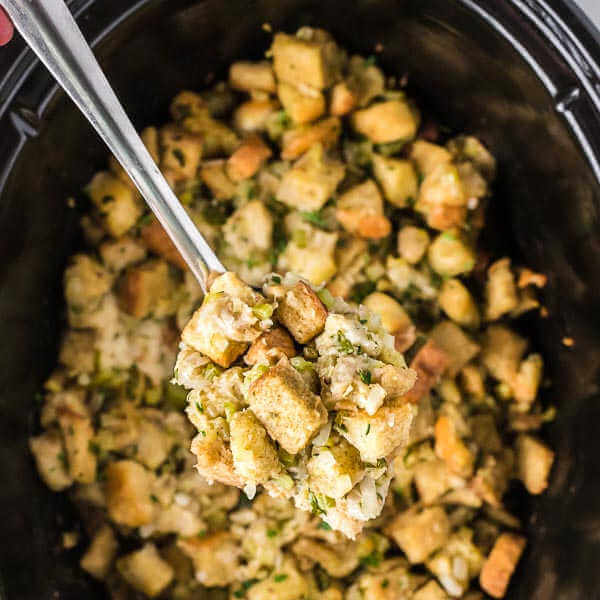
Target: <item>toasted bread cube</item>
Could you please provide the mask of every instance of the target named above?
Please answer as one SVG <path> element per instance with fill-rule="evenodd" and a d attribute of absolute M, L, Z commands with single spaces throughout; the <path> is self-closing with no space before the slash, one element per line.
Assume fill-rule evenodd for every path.
<path fill-rule="evenodd" d="M 169 269 L 166 262 L 158 259 L 153 259 L 128 269 L 119 285 L 118 292 L 119 302 L 122 310 L 139 319 L 145 318 L 155 310 L 161 301 L 171 296 L 175 289 L 175 284 L 169 274 Z"/>
<path fill-rule="evenodd" d="M 411 564 L 422 563 L 434 552 L 442 547 L 448 539 L 451 529 L 450 522 L 443 508 L 439 507 L 431 507 L 418 512 L 414 509 L 410 509 L 396 516 L 386 529 L 386 533 L 394 540 L 405 554 Z"/>
<path fill-rule="evenodd" d="M 316 90 L 308 94 L 304 93 L 292 84 L 280 82 L 277 91 L 279 99 L 284 109 L 295 124 L 302 124 L 309 123 L 316 120 L 324 114 L 326 108 L 325 99 L 322 93 Z"/>
<path fill-rule="evenodd" d="M 244 357 L 245 364 L 252 365 L 262 363 L 270 363 L 278 361 L 282 356 L 293 357 L 297 354 L 292 338 L 285 329 L 276 327 L 264 333 L 252 343 Z"/>
<path fill-rule="evenodd" d="M 136 455 L 140 461 L 151 470 L 157 469 L 167 458 L 170 452 L 176 444 L 176 439 L 169 432 L 162 421 L 162 414 L 159 410 L 149 417 L 141 420 L 138 426 L 139 436 L 137 443 L 137 451 Z M 147 412 L 151 412 L 150 408 Z"/>
<path fill-rule="evenodd" d="M 202 167 L 200 172 L 200 176 L 205 185 L 207 186 L 216 199 L 226 200 L 233 198 L 237 191 L 236 185 L 229 177 L 226 171 L 226 162 L 221 160 L 213 160 L 215 161 L 205 162 Z"/>
<path fill-rule="evenodd" d="M 196 467 L 199 473 L 209 481 L 217 481 L 229 485 L 242 488 L 244 484 L 243 479 L 235 472 L 232 453 L 229 445 L 225 443 L 222 432 L 223 426 L 222 419 L 214 419 L 205 429 L 201 429 L 196 437 L 192 440 L 191 451 L 198 458 Z"/>
<path fill-rule="evenodd" d="M 160 130 L 160 139 L 162 151 L 161 162 L 161 169 L 168 170 L 176 174 L 176 178 L 191 178 L 195 176 L 202 157 L 203 147 L 203 138 L 199 135 L 187 132 L 176 125 L 168 125 Z"/>
<path fill-rule="evenodd" d="M 428 394 L 431 389 L 438 381 L 447 369 L 450 363 L 450 358 L 446 350 L 434 341 L 436 340 L 430 339 L 425 344 L 417 353 L 410 365 L 417 373 L 417 379 L 415 385 L 407 394 L 406 399 L 413 403 L 417 403 L 420 399 Z"/>
<path fill-rule="evenodd" d="M 133 227 L 143 212 L 143 208 L 136 191 L 109 172 L 99 172 L 92 179 L 86 189 L 89 196 L 99 215 L 102 226 L 112 237 L 120 237 Z"/>
<path fill-rule="evenodd" d="M 311 32 L 304 30 L 311 35 L 302 38 L 281 33 L 275 35 L 271 50 L 273 57 L 273 67 L 278 80 L 295 85 L 302 84 L 318 90 L 324 89 L 340 78 L 340 64 L 339 51 L 330 37 L 323 32 L 315 30 Z"/>
<path fill-rule="evenodd" d="M 414 468 L 414 482 L 419 495 L 420 500 L 426 505 L 432 504 L 452 488 L 457 487 L 464 483 L 462 479 L 452 473 L 447 467 L 444 461 L 439 459 L 419 461 Z"/>
<path fill-rule="evenodd" d="M 444 281 L 440 290 L 438 297 L 438 301 L 443 311 L 454 321 L 463 327 L 472 328 L 478 328 L 480 321 L 480 317 L 479 310 L 475 301 L 469 291 L 459 279 L 452 278 Z"/>
<path fill-rule="evenodd" d="M 540 354 L 530 354 L 526 359 L 521 362 L 513 387 L 514 397 L 519 406 L 520 410 L 524 411 L 528 410 L 536 399 L 538 390 L 542 379 L 543 371 L 543 360 Z"/>
<path fill-rule="evenodd" d="M 153 543 L 146 543 L 141 549 L 126 555 L 117 560 L 117 569 L 126 582 L 134 588 L 152 598 L 157 596 L 169 585 L 173 578 L 174 574 L 172 567 L 161 557 Z"/>
<path fill-rule="evenodd" d="M 441 321 L 430 333 L 430 337 L 443 352 L 447 355 L 448 359 L 447 372 L 450 377 L 455 377 L 461 369 L 479 353 L 480 349 L 479 345 L 472 340 L 455 324 L 450 321 Z"/>
<path fill-rule="evenodd" d="M 283 175 L 276 194 L 278 200 L 298 210 L 309 211 L 319 210 L 333 194 L 344 176 L 345 168 L 343 164 L 338 161 L 330 160 L 325 157 L 322 146 L 317 144 L 305 155 L 294 164 L 292 168 Z"/>
<path fill-rule="evenodd" d="M 222 275 L 215 280 L 201 307 L 194 314 L 182 332 L 182 341 L 189 346 L 207 356 L 216 363 L 225 368 L 229 367 L 248 347 L 248 343 L 255 340 L 260 334 L 260 330 L 254 325 L 259 319 L 246 313 L 251 311 L 250 305 L 254 306 L 262 297 L 243 282 L 233 273 L 229 272 Z M 246 318 L 233 333 L 230 326 L 227 330 L 222 321 L 222 314 L 234 310 L 229 304 L 233 302 L 240 304 L 239 309 L 245 312 Z M 237 339 L 231 339 L 234 332 Z"/>
<path fill-rule="evenodd" d="M 485 292 L 486 298 L 485 318 L 489 321 L 497 320 L 504 315 L 516 309 L 519 303 L 519 299 L 514 275 L 511 269 L 511 262 L 509 258 L 504 258 L 494 262 L 488 269 L 488 275 Z"/>
<path fill-rule="evenodd" d="M 285 218 L 285 226 L 290 239 L 283 253 L 278 258 L 278 268 L 283 271 L 290 271 L 297 274 L 310 281 L 313 285 L 317 286 L 329 280 L 336 273 L 338 268 L 335 259 L 335 255 L 338 233 L 333 232 L 329 233 L 306 223 L 300 214 L 291 211 Z"/>
<path fill-rule="evenodd" d="M 433 270 L 444 277 L 454 277 L 458 275 L 469 273 L 475 267 L 475 255 L 473 250 L 457 235 L 451 232 L 444 232 L 437 237 L 428 248 L 428 257 L 429 263 Z"/>
<path fill-rule="evenodd" d="M 261 91 L 269 93 L 275 93 L 276 89 L 276 84 L 272 64 L 268 61 L 253 62 L 243 61 L 238 61 L 231 65 L 229 71 L 229 82 L 232 88 L 243 91 L 251 92 L 254 91 Z"/>
<path fill-rule="evenodd" d="M 530 494 L 540 494 L 547 488 L 549 475 L 554 461 L 554 453 L 550 448 L 540 441 L 532 436 L 524 434 L 519 436 L 516 446 L 517 454 L 517 463 L 518 475 Z"/>
<path fill-rule="evenodd" d="M 29 447 L 35 459 L 37 470 L 45 484 L 53 491 L 61 491 L 69 487 L 73 482 L 73 477 L 70 475 L 61 437 L 58 431 L 49 430 L 38 436 L 29 439 Z"/>
<path fill-rule="evenodd" d="M 437 456 L 444 460 L 449 470 L 464 478 L 470 477 L 473 471 L 475 457 L 460 438 L 455 428 L 453 421 L 447 415 L 440 415 L 437 420 L 434 431 L 435 437 L 435 451 Z"/>
<path fill-rule="evenodd" d="M 273 216 L 264 204 L 259 200 L 252 200 L 236 210 L 229 218 L 223 227 L 223 235 L 233 254 L 238 257 L 245 259 L 257 251 L 266 251 L 272 247 L 273 221 Z"/>
<path fill-rule="evenodd" d="M 230 179 L 236 182 L 247 179 L 255 175 L 259 170 L 263 164 L 272 154 L 271 150 L 263 141 L 259 136 L 255 135 L 246 139 L 229 158 L 227 161 L 227 173 Z"/>
<path fill-rule="evenodd" d="M 526 544 L 526 539 L 522 536 L 511 533 L 504 533 L 499 536 L 494 545 L 490 554 L 486 560 L 481 571 L 479 580 L 481 586 L 484 591 L 494 598 L 504 598 L 511 578 L 522 554 Z"/>
<path fill-rule="evenodd" d="M 404 226 L 398 233 L 397 247 L 399 255 L 410 264 L 414 265 L 420 262 L 426 252 L 430 242 L 429 235 L 425 229 L 412 226 Z"/>
<path fill-rule="evenodd" d="M 381 292 L 373 292 L 363 300 L 363 305 L 379 316 L 381 320 L 383 328 L 390 334 L 394 336 L 399 335 L 405 335 L 409 330 L 414 328 L 411 318 L 401 305 L 400 303 L 390 296 Z"/>
<path fill-rule="evenodd" d="M 413 595 L 411 600 L 449 600 L 449 597 L 444 590 L 440 587 L 438 583 L 432 580 L 425 585 L 421 588 Z"/>
<path fill-rule="evenodd" d="M 235 127 L 243 132 L 256 132 L 265 130 L 267 121 L 270 116 L 280 108 L 278 102 L 268 99 L 264 100 L 260 99 L 251 99 L 239 105 L 236 109 L 233 116 Z"/>
<path fill-rule="evenodd" d="M 346 82 L 340 82 L 334 86 L 331 92 L 329 111 L 333 116 L 344 116 L 353 110 L 356 105 L 357 99 L 355 95 Z"/>
<path fill-rule="evenodd" d="M 337 117 L 330 117 L 312 124 L 301 125 L 287 130 L 283 135 L 281 143 L 282 145 L 281 158 L 284 160 L 293 160 L 298 158 L 316 144 L 320 143 L 325 149 L 329 149 L 337 144 L 342 128 L 341 120 Z"/>
<path fill-rule="evenodd" d="M 234 468 L 237 474 L 246 481 L 257 483 L 264 483 L 281 471 L 281 465 L 275 448 L 264 427 L 250 410 L 243 410 L 233 414 L 229 420 L 230 438 L 230 446 L 233 457 Z"/>
<path fill-rule="evenodd" d="M 352 124 L 355 130 L 364 135 L 375 143 L 387 143 L 402 140 L 411 140 L 416 134 L 419 123 L 419 118 L 416 112 L 411 108 L 407 102 L 400 100 L 392 100 L 373 104 L 370 107 L 356 111 L 352 117 Z"/>
<path fill-rule="evenodd" d="M 90 373 L 95 370 L 97 357 L 94 347 L 97 337 L 95 331 L 85 330 L 68 329 L 66 332 L 61 344 L 59 356 L 59 362 L 66 367 L 69 375 L 78 375 L 82 373 Z"/>
<path fill-rule="evenodd" d="M 248 401 L 251 409 L 266 428 L 270 436 L 278 442 L 288 453 L 295 454 L 307 446 L 311 439 L 327 420 L 327 411 L 318 395 L 313 394 L 298 371 L 291 366 L 286 358 L 282 358 L 279 362 L 251 384 L 248 395 Z"/>
<path fill-rule="evenodd" d="M 349 75 L 346 81 L 348 86 L 356 100 L 356 106 L 362 108 L 366 106 L 377 97 L 383 95 L 385 91 L 385 77 L 381 69 L 362 56 L 356 55 L 351 57 L 348 66 Z"/>
<path fill-rule="evenodd" d="M 180 538 L 177 542 L 177 546 L 192 560 L 196 578 L 203 586 L 224 586 L 235 582 L 238 568 L 238 559 L 240 552 L 240 544 L 229 531 L 220 531 L 204 537 Z"/>
<path fill-rule="evenodd" d="M 89 447 L 94 437 L 94 429 L 86 406 L 81 402 L 78 406 L 69 406 L 65 405 L 57 407 L 58 422 L 63 435 L 65 449 L 71 477 L 79 483 L 88 484 L 95 480 L 97 460 L 96 455 L 91 452 Z"/>
<path fill-rule="evenodd" d="M 151 498 L 154 475 L 140 464 L 131 460 L 119 460 L 108 464 L 105 472 L 106 476 L 106 484 L 105 491 L 108 514 L 115 523 L 131 527 L 138 527 L 154 520 L 156 507 Z"/>
<path fill-rule="evenodd" d="M 307 468 L 309 475 L 309 486 L 318 492 L 334 499 L 341 498 L 347 494 L 361 478 L 364 472 L 359 452 L 345 440 L 340 439 L 338 443 L 332 446 L 323 446 L 316 448 L 307 464 Z"/>
<path fill-rule="evenodd" d="M 109 571 L 113 560 L 118 550 L 118 543 L 112 528 L 108 525 L 103 525 L 94 535 L 88 548 L 79 563 L 82 569 L 83 569 L 95 578 L 101 580 L 105 578 Z"/>
<path fill-rule="evenodd" d="M 425 177 L 430 174 L 440 165 L 451 163 L 452 159 L 451 153 L 445 147 L 420 139 L 414 142 L 411 147 L 411 158 L 417 165 L 419 172 Z"/>
<path fill-rule="evenodd" d="M 357 544 L 341 544 L 335 545 L 326 543 L 306 537 L 302 537 L 292 545 L 292 551 L 300 560 L 305 559 L 311 564 L 315 562 L 319 564 L 327 573 L 333 577 L 345 577 L 355 570 L 359 563 L 359 558 Z"/>
<path fill-rule="evenodd" d="M 520 363 L 527 346 L 527 341 L 516 333 L 503 325 L 490 325 L 485 332 L 482 345 L 482 352 L 481 359 L 483 364 L 494 378 L 509 384 L 513 384 L 517 375 Z"/>
<path fill-rule="evenodd" d="M 373 154 L 372 162 L 374 175 L 377 181 L 382 188 L 386 200 L 396 207 L 406 207 L 411 199 L 416 201 L 418 190 L 418 178 L 411 161 L 387 157 L 377 154 Z"/>
<path fill-rule="evenodd" d="M 319 334 L 323 330 L 327 316 L 327 310 L 315 292 L 303 281 L 298 281 L 292 289 L 288 290 L 280 301 L 277 311 L 277 315 L 281 323 L 287 328 L 298 343 L 305 344 Z"/>
<path fill-rule="evenodd" d="M 371 416 L 365 411 L 357 410 L 351 412 L 343 411 L 338 412 L 338 432 L 360 451 L 362 461 L 374 464 L 378 459 L 388 456 L 396 449 L 405 446 L 408 442 L 411 428 L 416 412 L 415 406 L 401 399 L 389 401 L 377 410 L 375 414 Z"/>
<path fill-rule="evenodd" d="M 110 271 L 115 272 L 121 271 L 130 265 L 142 261 L 146 256 L 146 249 L 134 238 L 130 236 L 124 236 L 117 239 L 109 239 L 102 243 L 99 248 L 99 252 L 103 263 Z"/>
<path fill-rule="evenodd" d="M 111 288 L 114 278 L 102 265 L 88 255 L 82 254 L 77 254 L 72 257 L 71 265 L 64 272 L 64 285 L 65 297 L 69 307 L 69 316 L 70 324 L 74 327 L 81 326 L 78 316 L 97 306 L 99 301 Z"/>
<path fill-rule="evenodd" d="M 187 269 L 187 264 L 179 252 L 162 226 L 157 220 L 153 218 L 150 223 L 143 226 L 140 231 L 141 237 L 148 249 L 157 254 L 169 263 L 182 269 Z"/>
<path fill-rule="evenodd" d="M 426 561 L 426 567 L 437 576 L 439 582 L 452 597 L 462 597 L 468 588 L 471 579 L 479 574 L 483 563 L 483 557 L 480 550 L 472 543 L 473 531 L 464 527 L 451 535 L 442 549 Z"/>
<path fill-rule="evenodd" d="M 339 197 L 336 206 L 336 218 L 348 232 L 356 234 L 362 238 L 379 239 L 388 235 L 391 230 L 391 224 L 383 213 L 383 200 L 376 184 L 370 179 L 352 188 Z"/>

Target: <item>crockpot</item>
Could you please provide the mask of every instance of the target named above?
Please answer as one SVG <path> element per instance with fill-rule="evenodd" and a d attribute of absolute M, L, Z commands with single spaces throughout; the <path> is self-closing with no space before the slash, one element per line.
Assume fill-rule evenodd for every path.
<path fill-rule="evenodd" d="M 543 496 L 530 500 L 516 489 L 509 497 L 510 508 L 522 517 L 529 544 L 507 595 L 512 599 L 600 599 L 600 399 L 598 395 L 600 359 L 600 36 L 570 0 L 161 0 L 74 0 L 70 4 L 86 37 L 93 42 L 105 70 L 137 127 L 166 120 L 169 100 L 180 88 L 200 89 L 223 76 L 229 63 L 243 57 L 260 58 L 271 38 L 262 23 L 291 32 L 303 24 L 327 28 L 346 47 L 366 55 L 379 51 L 379 62 L 389 74 L 408 75 L 410 88 L 428 112 L 449 129 L 478 135 L 499 159 L 499 172 L 485 244 L 505 252 L 550 276 L 543 300 L 550 316 L 522 323 L 547 360 L 551 386 L 545 392 L 545 402 L 558 406 L 557 420 L 543 432 L 558 455 L 549 488 Z M 65 497 L 50 493 L 38 480 L 26 441 L 36 424 L 36 393 L 54 365 L 63 320 L 61 282 L 66 259 L 78 244 L 77 212 L 64 201 L 105 164 L 107 150 L 19 39 L 0 52 L 0 597 L 9 600 L 104 598 L 103 590 L 77 569 L 78 550 L 60 550 L 60 532 L 76 526 L 76 516 Z M 566 337 L 575 341 L 570 347 L 561 342 Z"/>

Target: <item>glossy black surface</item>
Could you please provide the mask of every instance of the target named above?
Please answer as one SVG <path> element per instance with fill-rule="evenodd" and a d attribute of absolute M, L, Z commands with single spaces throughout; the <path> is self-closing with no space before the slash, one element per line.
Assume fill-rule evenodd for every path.
<path fill-rule="evenodd" d="M 291 31 L 304 24 L 326 27 L 350 49 L 370 55 L 378 42 L 385 48 L 379 61 L 389 73 L 410 73 L 410 85 L 424 106 L 448 126 L 480 136 L 499 158 L 499 177 L 493 210 L 502 232 L 488 235 L 489 246 L 501 246 L 551 276 L 543 298 L 551 318 L 524 324 L 546 357 L 553 386 L 545 400 L 560 406 L 559 418 L 545 433 L 558 454 L 548 494 L 530 501 L 516 490 L 511 498 L 531 540 L 508 596 L 513 599 L 600 599 L 600 406 L 598 395 L 600 356 L 600 192 L 593 168 L 600 155 L 599 74 L 585 52 L 600 56 L 596 34 L 578 11 L 560 2 L 552 2 L 555 14 L 543 13 L 543 3 L 532 0 L 486 0 L 484 10 L 468 0 L 358 0 L 351 2 L 304 0 L 267 0 L 145 1 L 72 2 L 86 35 L 98 43 L 99 56 L 137 127 L 165 120 L 169 98 L 180 88 L 198 89 L 223 74 L 227 63 L 244 56 L 259 57 L 270 41 L 260 26 L 263 22 Z M 75 567 L 79 549 L 65 555 L 57 551 L 60 532 L 73 517 L 64 498 L 49 493 L 39 482 L 25 446 L 35 421 L 35 392 L 53 367 L 61 324 L 61 273 L 68 255 L 77 243 L 75 220 L 64 199 L 82 186 L 105 161 L 105 149 L 67 101 L 53 96 L 50 78 L 24 54 L 19 40 L 0 51 L 0 411 L 0 570 L 7 600 L 102 598 L 102 592 Z M 569 350 L 560 343 L 564 336 L 575 338 L 575 346 Z"/>

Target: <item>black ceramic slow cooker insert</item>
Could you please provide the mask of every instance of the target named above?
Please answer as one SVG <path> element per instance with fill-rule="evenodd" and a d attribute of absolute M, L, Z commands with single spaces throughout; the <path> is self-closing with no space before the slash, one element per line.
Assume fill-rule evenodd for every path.
<path fill-rule="evenodd" d="M 600 597 L 600 399 L 598 393 L 600 361 L 600 36 L 570 0 L 74 0 L 70 5 L 137 128 L 166 121 L 169 99 L 181 88 L 199 89 L 225 74 L 228 63 L 244 57 L 259 58 L 271 41 L 261 24 L 292 32 L 304 24 L 326 28 L 347 48 L 368 56 L 379 43 L 383 49 L 378 61 L 389 74 L 409 74 L 411 93 L 446 126 L 481 137 L 500 161 L 491 219 L 496 225 L 485 240 L 550 276 L 543 300 L 550 318 L 529 323 L 535 343 L 547 359 L 552 385 L 545 399 L 559 408 L 558 418 L 544 433 L 558 455 L 547 494 L 532 500 L 513 493 L 510 508 L 523 517 L 529 544 L 507 596 L 513 600 L 592 600 Z M 26 445 L 36 419 L 36 392 L 54 366 L 62 321 L 61 279 L 66 260 L 78 243 L 75 212 L 64 201 L 105 164 L 107 150 L 19 39 L 0 51 L 0 596 L 8 600 L 79 600 L 105 597 L 103 590 L 77 568 L 77 555 L 59 551 L 59 536 L 76 518 L 65 497 L 49 492 L 38 479 Z M 565 336 L 576 340 L 570 349 L 560 343 Z"/>

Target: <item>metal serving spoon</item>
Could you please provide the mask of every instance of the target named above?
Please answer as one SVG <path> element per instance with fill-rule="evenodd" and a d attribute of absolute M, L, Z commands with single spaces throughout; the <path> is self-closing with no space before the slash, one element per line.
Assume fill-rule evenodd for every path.
<path fill-rule="evenodd" d="M 130 177 L 205 291 L 207 286 L 210 272 L 224 272 L 225 269 L 183 208 L 141 140 L 105 76 L 95 57 L 63 0 L 0 0 L 1 4 L 24 39 L 93 126 Z"/>

